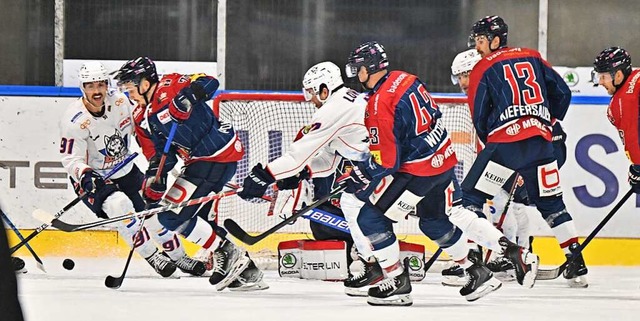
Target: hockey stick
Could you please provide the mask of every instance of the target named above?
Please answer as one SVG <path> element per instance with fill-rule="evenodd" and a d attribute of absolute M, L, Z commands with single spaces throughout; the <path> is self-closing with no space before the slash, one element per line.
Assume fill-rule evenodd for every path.
<path fill-rule="evenodd" d="M 13 231 L 22 242 L 24 240 L 24 238 L 20 232 L 5 213 L 0 209 L 0 213 L 2 217 L 2 218 Z M 26 246 L 29 251 L 37 263 L 37 267 L 41 270 L 46 273 L 42 260 L 39 257 L 28 243 L 26 243 Z"/>
<path fill-rule="evenodd" d="M 571 256 L 562 264 L 558 267 L 554 269 L 550 270 L 539 270 L 536 279 L 539 280 L 550 280 L 555 279 L 560 276 L 567 267 L 570 264 L 574 261 L 583 250 L 600 231 L 613 216 L 624 204 L 634 193 L 632 189 L 625 194 L 622 198 L 606 216 L 598 225 L 587 237 L 577 250 L 573 252 Z"/>
<path fill-rule="evenodd" d="M 36 236 L 41 232 L 51 225 L 51 220 L 49 220 L 37 228 L 29 235 L 23 240 L 19 243 L 10 249 L 10 253 L 12 254 Z M 105 175 L 104 179 L 108 179 L 116 173 L 134 159 L 138 154 L 137 152 L 134 152 L 113 168 L 110 172 Z M 66 205 L 52 217 L 55 219 L 58 218 L 78 203 L 89 196 L 86 192 L 82 195 L 77 197 Z M 47 215 L 51 216 L 50 214 L 40 209 L 36 209 L 33 213 L 33 216 L 38 217 L 40 212 L 44 213 Z"/>
<path fill-rule="evenodd" d="M 155 208 L 138 212 L 130 213 L 111 218 L 84 224 L 73 224 L 62 221 L 58 219 L 54 219 L 50 214 L 45 212 L 38 215 L 38 218 L 45 222 L 50 221 L 52 226 L 65 232 L 73 232 L 85 230 L 91 228 L 105 225 L 129 219 L 136 218 L 146 217 L 163 212 L 204 203 L 225 197 L 237 194 L 237 190 L 232 190 L 230 191 L 222 192 L 195 199 L 188 200 L 180 203 L 172 204 L 162 207 Z"/>
<path fill-rule="evenodd" d="M 502 225 L 503 225 L 510 205 L 514 198 L 514 195 L 517 188 L 518 182 L 518 178 L 519 180 L 520 176 L 516 171 L 515 175 L 514 180 L 511 187 L 509 196 L 496 226 L 496 227 L 502 234 Z M 487 252 L 485 258 L 485 262 L 486 264 L 489 260 L 492 253 L 492 249 L 487 249 Z"/>
<path fill-rule="evenodd" d="M 323 197 L 306 207 L 295 213 L 286 219 L 280 222 L 261 234 L 254 236 L 250 235 L 239 226 L 236 222 L 231 219 L 226 219 L 224 222 L 224 226 L 229 233 L 245 244 L 252 245 L 258 242 L 294 221 L 308 212 L 312 210 L 332 197 L 341 192 L 347 187 L 343 185 L 333 190 Z"/>
<path fill-rule="evenodd" d="M 146 216 L 143 216 L 140 220 L 140 226 L 138 230 L 134 236 L 134 241 L 131 248 L 129 253 L 122 273 L 119 277 L 115 277 L 108 275 L 105 279 L 105 286 L 109 288 L 116 289 L 120 288 L 123 282 L 127 272 L 134 252 L 136 248 L 135 242 L 138 237 L 142 238 L 141 234 L 144 227 Z M 177 130 L 178 124 L 177 122 L 173 122 L 170 132 L 165 144 L 155 177 L 154 182 L 160 181 L 162 173 L 171 144 Z M 144 209 L 148 208 L 148 202 L 147 204 Z"/>
<path fill-rule="evenodd" d="M 424 270 L 425 274 L 431 267 L 439 257 L 443 251 L 444 250 L 440 247 L 439 246 L 436 252 L 435 252 L 429 260 L 425 262 Z"/>

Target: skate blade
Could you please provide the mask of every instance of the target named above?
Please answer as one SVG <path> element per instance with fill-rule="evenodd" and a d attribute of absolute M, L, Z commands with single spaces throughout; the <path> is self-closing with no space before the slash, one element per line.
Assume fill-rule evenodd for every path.
<path fill-rule="evenodd" d="M 467 283 L 468 279 L 467 277 L 461 277 L 463 278 L 452 276 L 443 276 L 441 283 L 443 286 L 456 287 L 461 287 L 465 285 Z"/>
<path fill-rule="evenodd" d="M 570 279 L 567 279 L 567 284 L 568 282 L 569 287 L 574 288 L 586 288 L 589 286 L 587 278 L 584 276 L 578 276 L 578 277 Z"/>
<path fill-rule="evenodd" d="M 527 253 L 525 260 L 525 264 L 530 265 L 531 269 L 525 275 L 523 279 L 522 286 L 528 288 L 532 288 L 534 285 L 536 280 L 539 264 L 539 257 L 532 253 Z"/>
<path fill-rule="evenodd" d="M 264 290 L 269 289 L 269 285 L 268 285 L 263 281 L 258 281 L 260 282 L 249 284 L 243 285 L 239 287 L 229 287 L 229 290 L 233 292 L 247 292 Z"/>
<path fill-rule="evenodd" d="M 231 268 L 229 272 L 216 286 L 216 291 L 222 291 L 238 277 L 248 266 L 250 261 L 249 257 L 242 255 L 234 264 Z"/>
<path fill-rule="evenodd" d="M 501 288 L 502 284 L 497 278 L 493 277 L 472 293 L 465 296 L 465 299 L 470 302 L 475 301 Z"/>
<path fill-rule="evenodd" d="M 345 287 L 345 294 L 352 297 L 367 297 L 368 295 L 368 289 L 372 286 L 363 286 L 365 287 L 357 288 L 353 288 Z"/>
<path fill-rule="evenodd" d="M 515 271 L 514 270 L 510 270 L 508 271 L 494 272 L 493 274 L 495 278 L 502 282 L 511 282 L 516 281 Z"/>
<path fill-rule="evenodd" d="M 406 294 L 402 295 L 393 295 L 389 297 L 385 298 L 377 298 L 369 296 L 367 300 L 367 304 L 374 306 L 409 306 L 413 304 L 412 298 L 411 298 L 410 294 Z"/>

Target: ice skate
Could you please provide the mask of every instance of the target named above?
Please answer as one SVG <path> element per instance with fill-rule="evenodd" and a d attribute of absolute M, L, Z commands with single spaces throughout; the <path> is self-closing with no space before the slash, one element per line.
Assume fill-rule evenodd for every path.
<path fill-rule="evenodd" d="M 465 297 L 466 300 L 471 302 L 483 297 L 490 293 L 499 289 L 502 284 L 499 280 L 494 277 L 492 272 L 485 266 L 481 262 L 477 262 L 465 270 L 468 276 L 468 281 L 460 290 L 460 294 Z"/>
<path fill-rule="evenodd" d="M 255 264 L 251 259 L 247 267 L 234 281 L 229 284 L 228 288 L 232 291 L 252 291 L 265 290 L 270 287 L 263 281 L 263 273 Z"/>
<path fill-rule="evenodd" d="M 538 256 L 519 246 L 509 241 L 504 237 L 500 238 L 500 243 L 504 248 L 504 256 L 508 258 L 514 265 L 516 274 L 516 278 L 519 284 L 525 287 L 530 288 L 534 286 L 538 270 L 539 262 Z"/>
<path fill-rule="evenodd" d="M 17 274 L 22 274 L 27 273 L 27 271 L 25 261 L 20 258 L 16 257 L 11 257 L 11 261 L 14 269 L 14 272 Z"/>
<path fill-rule="evenodd" d="M 494 277 L 503 282 L 510 282 L 516 280 L 515 269 L 512 262 L 508 259 L 503 256 L 497 256 L 494 260 L 490 261 L 485 266 L 493 273 Z"/>
<path fill-rule="evenodd" d="M 154 269 L 158 274 L 165 278 L 169 277 L 176 271 L 177 267 L 163 252 L 157 251 L 155 253 L 146 259 L 146 260 Z"/>
<path fill-rule="evenodd" d="M 585 264 L 582 254 L 578 253 L 578 257 L 574 261 L 567 265 L 566 269 L 563 272 L 563 277 L 566 279 L 569 286 L 575 288 L 585 288 L 589 286 L 588 281 L 586 277 L 588 270 Z M 579 248 L 579 243 L 574 243 L 569 246 L 569 250 L 573 253 Z M 567 254 L 566 255 L 568 261 L 572 255 Z"/>
<path fill-rule="evenodd" d="M 345 293 L 350 296 L 359 296 L 364 297 L 368 295 L 368 289 L 379 282 L 384 279 L 384 275 L 377 261 L 371 262 L 366 262 L 365 260 L 359 259 L 363 266 L 360 272 L 354 275 L 352 275 L 344 281 Z"/>
<path fill-rule="evenodd" d="M 455 263 L 450 267 L 442 270 L 441 275 L 442 273 L 442 279 L 441 283 L 445 286 L 449 286 L 458 287 L 463 286 L 467 283 L 468 279 L 464 269 L 458 264 Z"/>
<path fill-rule="evenodd" d="M 194 276 L 202 276 L 206 270 L 205 263 L 194 259 L 188 256 L 189 255 L 185 255 L 178 259 L 177 261 L 173 262 L 182 272 L 190 274 Z"/>
<path fill-rule="evenodd" d="M 377 306 L 410 306 L 413 302 L 410 293 L 412 289 L 410 283 L 410 279 L 408 271 L 408 262 L 405 261 L 403 273 L 395 277 L 385 279 L 376 286 L 372 287 L 368 290 L 368 297 L 367 301 L 370 305 Z"/>
<path fill-rule="evenodd" d="M 245 255 L 246 253 L 244 250 L 236 246 L 228 240 L 224 240 L 218 248 L 214 252 L 214 261 L 215 261 L 212 275 L 210 276 L 209 281 L 212 285 L 215 285 L 217 290 L 220 291 L 227 287 L 238 275 L 244 271 L 250 261 L 249 257 Z"/>

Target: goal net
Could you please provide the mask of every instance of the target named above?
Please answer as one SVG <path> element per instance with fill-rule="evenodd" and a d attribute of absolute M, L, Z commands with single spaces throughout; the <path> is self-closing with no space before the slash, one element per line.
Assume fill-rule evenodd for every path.
<path fill-rule="evenodd" d="M 316 109 L 312 103 L 304 101 L 302 94 L 256 93 L 224 93 L 217 96 L 214 102 L 214 110 L 220 118 L 232 124 L 245 148 L 246 154 L 239 163 L 236 174 L 231 182 L 240 185 L 253 166 L 259 163 L 265 164 L 284 154 L 300 129 L 308 123 Z M 443 114 L 443 119 L 451 137 L 459 162 L 455 169 L 458 180 L 462 181 L 473 162 L 476 154 L 475 135 L 469 110 L 464 98 L 441 97 L 433 96 Z M 221 225 L 226 218 L 231 218 L 249 233 L 261 233 L 283 220 L 276 214 L 272 214 L 273 202 L 261 200 L 245 201 L 237 197 L 228 197 L 223 199 L 214 206 L 216 218 Z M 278 232 L 248 249 L 253 257 L 277 257 L 277 244 L 282 241 L 294 239 L 313 239 L 308 220 L 300 218 L 293 224 L 285 227 Z M 411 218 L 395 225 L 395 230 L 400 239 L 413 235 L 421 235 L 416 219 Z M 274 197 L 274 191 L 270 188 L 266 195 Z"/>

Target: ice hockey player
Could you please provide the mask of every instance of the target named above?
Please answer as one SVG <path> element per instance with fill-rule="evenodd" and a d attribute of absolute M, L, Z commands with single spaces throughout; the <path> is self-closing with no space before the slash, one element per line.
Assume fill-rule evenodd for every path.
<path fill-rule="evenodd" d="M 485 144 L 485 148 L 481 151 L 462 185 L 465 207 L 481 213 L 482 204 L 499 192 L 502 185 L 516 172 L 523 178 L 529 201 L 535 205 L 551 228 L 565 254 L 569 255 L 579 246 L 576 228 L 563 201 L 558 166 L 552 142 L 552 124 L 564 118 L 570 104 L 571 92 L 561 76 L 543 59 L 537 51 L 525 48 L 507 47 L 508 26 L 500 16 L 486 16 L 473 25 L 468 45 L 475 48 L 483 58 L 471 71 L 468 96 L 474 124 L 479 137 Z M 581 256 L 565 270 L 564 276 L 571 286 L 586 286 L 587 269 Z"/>
<path fill-rule="evenodd" d="M 441 119 L 441 114 L 423 84 L 416 76 L 400 71 L 388 71 L 389 62 L 385 50 L 379 43 L 373 41 L 359 45 L 349 56 L 346 68 L 348 77 L 358 77 L 359 82 L 370 91 L 364 125 L 369 129 L 371 156 L 367 161 L 356 163 L 351 173 L 348 191 L 357 192 L 356 196 L 364 202 L 358 218 L 359 226 L 372 243 L 374 253 L 387 277 L 379 286 L 369 289 L 368 302 L 373 305 L 412 305 L 411 286 L 406 270 L 399 259 L 399 246 L 391 224 L 402 219 L 414 208 L 420 218 L 420 229 L 432 239 L 439 240 L 434 234 L 448 231 L 426 219 L 442 221 L 445 216 L 472 240 L 483 246 L 504 252 L 518 267 L 518 282 L 527 287 L 533 286 L 537 270 L 537 257 L 509 241 L 485 219 L 462 207 L 460 191 L 453 171 L 457 160 L 450 139 Z M 483 264 L 481 260 L 471 258 L 472 262 L 465 260 L 460 261 L 470 275 L 469 283 L 459 291 L 469 301 L 475 300 L 499 288 L 501 284 Z M 461 246 L 464 258 L 467 252 L 466 244 Z"/>
<path fill-rule="evenodd" d="M 133 108 L 131 101 L 123 94 L 109 89 L 109 74 L 101 62 L 88 62 L 82 65 L 78 75 L 82 97 L 72 103 L 64 113 L 60 121 L 61 140 L 59 149 L 63 164 L 78 195 L 87 193 L 88 197 L 82 200 L 99 218 L 106 218 L 144 209 L 144 201 L 140 195 L 139 190 L 144 176 L 134 163 L 130 163 L 106 181 L 102 177 L 116 165 L 130 154 L 130 145 L 134 131 L 131 112 Z M 136 234 L 139 230 L 139 220 L 135 219 L 117 224 L 118 233 L 162 276 L 167 278 L 179 267 L 182 271 L 198 276 L 205 272 L 204 263 L 196 261 L 186 255 L 180 240 L 176 234 L 163 228 L 156 217 L 152 217 L 145 222 L 145 226 L 137 237 Z M 159 251 L 155 241 L 164 251 Z"/>
<path fill-rule="evenodd" d="M 631 56 L 625 49 L 618 47 L 610 47 L 599 53 L 594 61 L 594 69 L 592 73 L 593 82 L 604 87 L 612 97 L 607 112 L 607 116 L 612 125 L 617 129 L 620 134 L 626 155 L 630 162 L 628 177 L 628 181 L 631 187 L 636 194 L 640 193 L 640 138 L 638 134 L 640 125 L 638 117 L 640 111 L 639 106 L 640 100 L 638 94 L 640 78 L 640 71 L 632 69 Z"/>
<path fill-rule="evenodd" d="M 168 74 L 159 79 L 154 61 L 146 57 L 139 57 L 125 63 L 114 75 L 119 87 L 128 93 L 130 98 L 138 104 L 133 113 L 136 136 L 149 163 L 142 186 L 142 193 L 146 203 L 156 206 L 160 201 L 174 203 L 205 196 L 213 192 L 219 192 L 235 173 L 237 163 L 244 153 L 242 145 L 230 124 L 221 122 L 206 104 L 212 97 L 220 84 L 215 78 L 201 74 L 192 75 Z M 214 271 L 208 280 L 219 290 L 229 287 L 236 290 L 257 290 L 269 287 L 262 281 L 262 273 L 253 263 L 246 252 L 226 238 L 226 230 L 207 220 L 211 206 L 210 202 L 203 206 L 186 207 L 180 210 L 160 213 L 157 218 L 163 226 L 182 235 L 188 240 L 206 249 L 213 250 L 215 261 Z M 177 124 L 177 129 L 159 179 L 155 180 L 163 150 L 173 124 Z M 184 160 L 185 167 L 165 196 L 167 174 L 176 165 L 178 156 Z"/>
<path fill-rule="evenodd" d="M 301 130 L 287 152 L 282 156 L 264 165 L 258 164 L 253 167 L 251 173 L 244 179 L 242 191 L 238 195 L 245 199 L 259 197 L 263 195 L 270 184 L 277 183 L 278 189 L 290 189 L 298 186 L 300 180 L 309 177 L 313 174 L 314 179 L 331 176 L 343 159 L 362 161 L 368 156 L 368 133 L 363 123 L 366 103 L 361 94 L 344 86 L 339 67 L 331 62 L 321 62 L 311 67 L 305 74 L 303 80 L 303 93 L 306 100 L 313 102 L 318 109 L 307 126 Z M 357 218 L 362 203 L 351 194 L 342 193 L 340 197 L 340 206 L 348 223 L 354 243 L 365 266 L 364 273 L 355 275 L 345 281 L 345 292 L 350 295 L 359 295 L 363 288 L 380 281 L 382 273 L 371 252 L 369 242 L 357 225 Z"/>
<path fill-rule="evenodd" d="M 504 184 L 498 195 L 491 200 L 486 204 L 484 214 L 490 217 L 494 225 L 501 230 L 509 240 L 522 246 L 528 249 L 528 245 L 524 245 L 519 242 L 525 238 L 528 242 L 528 218 L 525 211 L 525 206 L 520 198 L 521 195 L 527 196 L 522 184 L 517 185 L 518 190 L 514 192 L 514 198 L 508 207 L 509 213 L 503 216 L 502 213 L 508 200 L 510 195 L 510 189 L 513 182 L 511 180 Z M 458 54 L 454 59 L 451 66 L 451 78 L 453 84 L 459 86 L 460 90 L 466 95 L 468 90 L 469 80 L 469 74 L 481 57 L 477 50 L 473 49 L 469 49 Z M 488 262 L 487 266 L 500 281 L 511 281 L 515 279 L 514 268 L 510 261 L 502 256 L 496 256 L 496 252 L 491 252 L 495 258 Z M 442 271 L 443 278 L 442 285 L 456 286 L 465 284 L 467 279 L 463 270 L 459 265 L 455 264 L 450 267 Z M 482 144 L 478 141 L 476 145 L 478 151 L 482 149 Z M 478 251 L 476 245 L 471 243 L 472 248 L 469 250 Z"/>

